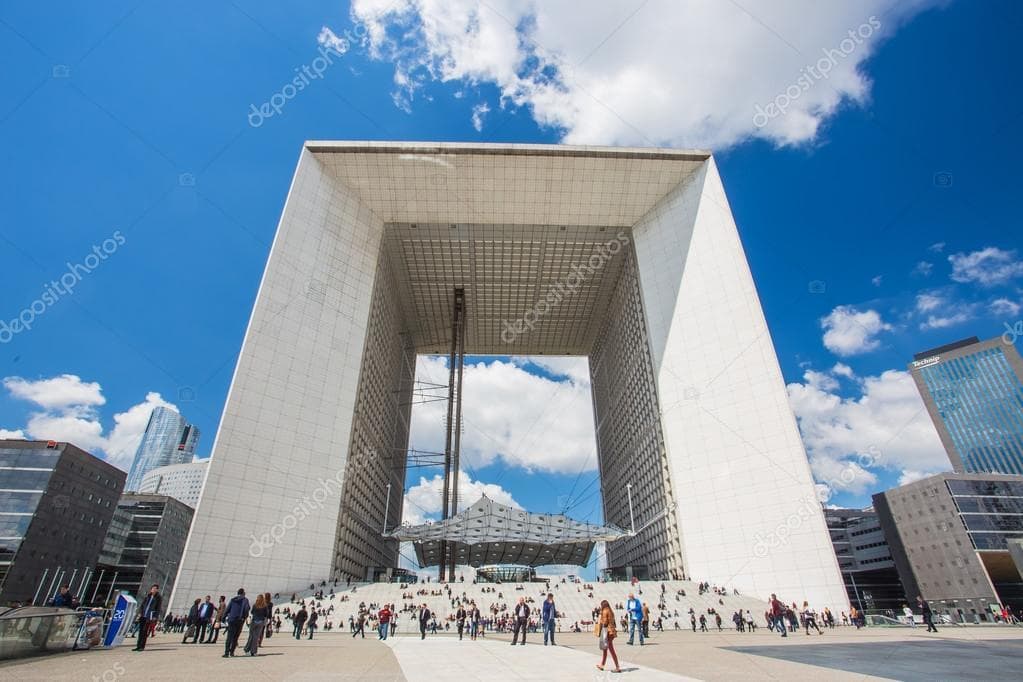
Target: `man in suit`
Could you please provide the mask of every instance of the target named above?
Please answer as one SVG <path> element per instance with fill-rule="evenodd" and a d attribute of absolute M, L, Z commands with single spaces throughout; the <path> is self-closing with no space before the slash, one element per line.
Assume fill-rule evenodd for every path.
<path fill-rule="evenodd" d="M 522 645 L 526 645 L 526 635 L 528 627 L 528 621 L 530 610 L 523 597 L 519 597 L 514 614 L 513 639 L 512 646 L 518 643 L 518 638 L 521 630 L 522 635 Z"/>
<path fill-rule="evenodd" d="M 213 617 L 216 611 L 216 607 L 212 604 L 210 595 L 206 595 L 205 600 L 200 606 L 198 610 L 198 621 L 196 629 L 196 633 L 192 641 L 193 644 L 199 642 L 205 642 L 207 630 L 208 628 L 212 629 L 212 625 Z"/>
<path fill-rule="evenodd" d="M 432 617 L 432 615 L 425 602 L 422 606 L 419 617 L 419 622 L 421 635 L 421 639 L 425 640 L 426 631 Z"/>
<path fill-rule="evenodd" d="M 137 644 L 133 651 L 143 651 L 145 647 L 152 625 L 159 620 L 160 612 L 162 605 L 162 597 L 159 593 L 159 585 L 153 584 L 149 592 L 143 600 L 138 617 L 139 627 L 139 631 Z"/>

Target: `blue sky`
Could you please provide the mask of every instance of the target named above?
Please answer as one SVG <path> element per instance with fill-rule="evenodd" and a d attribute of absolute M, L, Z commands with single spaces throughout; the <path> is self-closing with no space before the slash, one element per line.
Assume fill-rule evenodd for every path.
<path fill-rule="evenodd" d="M 688 3 L 610 3 L 561 31 L 572 5 L 553 2 L 539 15 L 526 3 L 505 0 L 500 17 L 472 0 L 451 3 L 446 20 L 465 8 L 477 12 L 474 33 L 436 30 L 438 16 L 399 2 L 359 2 L 351 13 L 342 3 L 58 3 L 60 7 L 7 3 L 0 11 L 2 199 L 0 327 L 0 429 L 75 441 L 126 466 L 151 405 L 170 402 L 202 429 L 201 454 L 209 453 L 255 293 L 301 144 L 306 139 L 367 139 L 624 144 L 713 147 L 817 475 L 823 480 L 868 446 L 881 448 L 881 464 L 832 492 L 834 504 L 865 504 L 870 493 L 942 466 L 901 372 L 916 351 L 970 335 L 995 337 L 1021 318 L 1021 234 L 1017 205 L 1023 117 L 1015 43 L 1023 24 L 1023 11 L 1016 2 L 864 2 L 855 7 L 692 6 Z M 597 519 L 600 513 L 593 466 L 580 451 L 555 472 L 528 461 L 532 424 L 520 424 L 521 459 L 483 445 L 473 475 L 537 511 L 558 508 L 570 494 L 573 515 Z M 764 127 L 752 122 L 756 106 L 772 102 L 827 50 L 839 49 L 848 29 L 871 35 Z M 253 127 L 248 113 L 267 102 L 328 44 L 344 52 L 275 114 Z M 503 359 L 503 370 L 535 377 L 538 396 L 558 382 L 585 389 L 585 381 L 542 366 Z M 659 32 L 660 25 L 684 31 L 727 24 L 711 48 Z M 39 300 L 28 330 L 2 331 Z M 48 287 L 70 270 L 79 273 L 69 294 Z M 829 443 L 827 426 L 839 424 L 847 439 Z"/>

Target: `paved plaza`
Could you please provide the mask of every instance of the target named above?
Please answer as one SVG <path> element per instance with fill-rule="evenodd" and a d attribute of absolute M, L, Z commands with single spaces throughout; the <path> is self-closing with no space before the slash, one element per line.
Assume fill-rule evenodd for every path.
<path fill-rule="evenodd" d="M 566 681 L 615 679 L 653 681 L 776 679 L 791 682 L 800 680 L 937 679 L 1001 680 L 1012 677 L 1023 651 L 1023 627 L 944 628 L 938 635 L 927 635 L 923 630 L 838 628 L 820 636 L 795 633 L 784 640 L 762 629 L 755 634 L 671 632 L 656 634 L 642 647 L 618 643 L 623 675 L 597 672 L 598 652 L 593 635 L 559 633 L 559 646 L 543 648 L 542 639 L 532 635 L 527 646 L 510 647 L 508 635 L 491 635 L 484 640 L 459 642 L 453 635 L 435 635 L 422 642 L 417 636 L 401 635 L 380 643 L 374 635 L 355 639 L 345 632 L 318 633 L 314 640 L 297 641 L 283 632 L 266 642 L 259 656 L 222 659 L 222 645 L 181 645 L 180 636 L 159 634 L 144 653 L 131 652 L 131 643 L 110 651 L 73 652 L 0 664 L 0 680 L 193 680 L 198 679 L 318 681 L 329 680 L 403 681 L 476 680 Z"/>

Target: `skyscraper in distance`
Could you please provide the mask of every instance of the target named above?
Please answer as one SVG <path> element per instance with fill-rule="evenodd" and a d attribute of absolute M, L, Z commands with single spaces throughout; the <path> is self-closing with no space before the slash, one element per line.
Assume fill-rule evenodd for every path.
<path fill-rule="evenodd" d="M 144 477 L 152 469 L 169 465 L 185 463 L 192 461 L 200 434 L 199 429 L 188 423 L 181 414 L 167 407 L 159 406 L 154 408 L 136 453 L 125 487 L 126 491 L 138 491 Z"/>
<path fill-rule="evenodd" d="M 1000 337 L 984 341 L 971 337 L 950 344 L 915 354 L 909 368 L 949 457 L 954 471 L 958 473 L 984 473 L 1023 474 L 1023 360 L 1014 345 L 1007 343 Z"/>

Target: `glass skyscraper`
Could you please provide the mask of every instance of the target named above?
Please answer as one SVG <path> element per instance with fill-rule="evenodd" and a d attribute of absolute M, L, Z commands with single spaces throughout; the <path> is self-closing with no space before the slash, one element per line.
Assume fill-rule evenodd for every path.
<path fill-rule="evenodd" d="M 169 465 L 185 463 L 192 461 L 200 433 L 198 428 L 187 423 L 183 416 L 173 410 L 159 405 L 152 412 L 144 434 L 136 453 L 125 487 L 125 491 L 138 491 L 146 474 L 153 469 Z"/>
<path fill-rule="evenodd" d="M 1023 474 L 1023 361 L 1014 345 L 1005 343 L 1001 337 L 981 342 L 975 336 L 951 344 L 916 354 L 909 367 L 955 471 L 961 473 L 986 473 Z"/>

